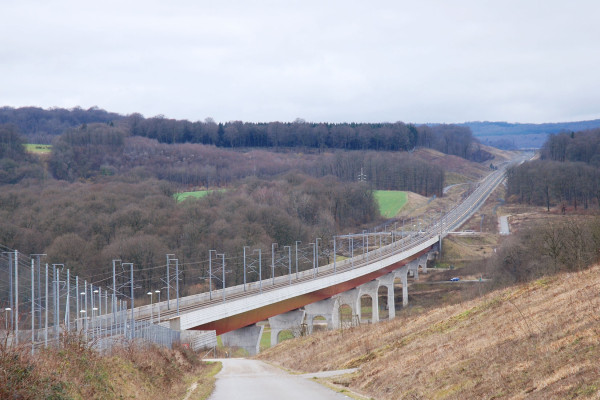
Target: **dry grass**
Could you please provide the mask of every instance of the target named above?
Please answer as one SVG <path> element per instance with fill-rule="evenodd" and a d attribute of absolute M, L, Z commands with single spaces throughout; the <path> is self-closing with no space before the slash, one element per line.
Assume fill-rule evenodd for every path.
<path fill-rule="evenodd" d="M 202 363 L 194 353 L 186 349 L 170 350 L 153 346 L 124 345 L 109 355 L 102 355 L 84 346 L 75 338 L 70 338 L 61 349 L 50 349 L 37 351 L 34 357 L 30 355 L 30 349 L 0 346 L 0 398 L 36 399 L 41 398 L 64 399 L 104 399 L 127 398 L 159 399 L 170 398 L 183 398 L 191 383 L 197 382 L 197 391 L 191 399 L 207 398 L 214 386 L 213 371 L 216 366 Z"/>
<path fill-rule="evenodd" d="M 481 298 L 432 310 L 416 315 L 401 316 L 395 320 L 374 325 L 358 327 L 344 332 L 332 331 L 285 342 L 259 356 L 281 364 L 288 368 L 309 372 L 356 367 L 361 369 L 347 383 L 351 389 L 378 399 L 530 398 L 549 399 L 580 398 L 600 398 L 600 266 L 585 271 L 546 278 L 528 284 L 493 292 Z"/>
<path fill-rule="evenodd" d="M 432 149 L 420 148 L 413 152 L 416 156 L 433 164 L 444 168 L 444 170 L 449 171 L 463 175 L 471 179 L 478 179 L 485 175 L 485 173 L 489 172 L 489 166 L 490 162 L 484 163 L 476 163 L 457 156 L 445 154 Z"/>

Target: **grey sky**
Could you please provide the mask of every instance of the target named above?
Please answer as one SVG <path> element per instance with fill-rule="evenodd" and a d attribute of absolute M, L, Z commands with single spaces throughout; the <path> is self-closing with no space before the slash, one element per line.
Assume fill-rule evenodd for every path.
<path fill-rule="evenodd" d="M 527 122 L 552 122 L 600 118 L 600 23 L 600 4 L 597 0 L 579 1 L 478 0 L 402 1 L 160 1 L 156 0 L 82 1 L 1 0 L 0 5 L 0 105 L 55 107 L 94 106 L 124 114 L 139 112 L 148 117 L 160 114 L 170 118 L 258 121 L 291 121 L 298 117 L 311 121 L 348 122 L 402 121 L 409 122 L 459 122 L 477 120 L 497 120 Z"/>

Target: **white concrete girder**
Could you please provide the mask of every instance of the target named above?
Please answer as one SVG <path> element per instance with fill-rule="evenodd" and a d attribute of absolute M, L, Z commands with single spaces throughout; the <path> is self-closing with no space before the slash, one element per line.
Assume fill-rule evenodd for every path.
<path fill-rule="evenodd" d="M 269 318 L 269 322 L 271 330 L 271 348 L 279 343 L 278 337 L 281 331 L 290 330 L 294 337 L 299 337 L 301 332 L 301 326 L 304 321 L 306 311 L 304 310 L 297 309 Z"/>

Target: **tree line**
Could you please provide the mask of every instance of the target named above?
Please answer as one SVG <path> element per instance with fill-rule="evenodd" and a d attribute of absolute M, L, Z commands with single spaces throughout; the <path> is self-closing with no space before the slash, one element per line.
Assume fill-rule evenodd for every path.
<path fill-rule="evenodd" d="M 417 146 L 431 148 L 445 153 L 479 161 L 488 159 L 492 156 L 481 149 L 469 128 L 456 125 L 448 125 L 418 126 L 401 122 L 389 123 L 312 123 L 297 119 L 293 122 L 252 123 L 239 121 L 234 121 L 218 124 L 209 119 L 203 122 L 194 122 L 161 118 L 145 118 L 135 114 L 128 117 L 132 135 L 153 138 L 162 143 L 199 143 L 231 148 L 249 148 L 253 147 L 270 148 L 304 148 L 322 150 L 327 149 L 393 151 L 411 151 Z"/>
<path fill-rule="evenodd" d="M 598 217 L 560 216 L 528 227 L 515 233 L 508 238 L 489 261 L 487 266 L 489 275 L 494 278 L 494 285 L 502 285 L 528 281 L 563 271 L 579 271 L 599 261 L 600 257 L 598 250 L 600 246 L 600 221 Z"/>
<path fill-rule="evenodd" d="M 594 129 L 577 132 L 563 133 L 553 135 L 549 135 L 541 150 L 541 159 L 548 160 L 563 162 L 569 161 L 574 162 L 581 162 L 592 165 L 596 167 L 600 167 L 600 129 Z"/>
<path fill-rule="evenodd" d="M 296 170 L 314 177 L 333 176 L 343 182 L 356 182 L 362 172 L 370 189 L 407 190 L 427 196 L 441 196 L 444 184 L 444 172 L 441 167 L 432 165 L 408 152 L 341 151 L 322 153 L 269 152 L 262 149 L 239 152 L 210 145 L 194 144 L 167 144 L 143 137 L 130 137 L 121 126 L 110 126 L 106 124 L 91 124 L 86 126 L 72 129 L 55 139 L 52 153 L 48 165 L 55 178 L 71 181 L 126 174 L 140 177 L 150 177 L 171 182 L 181 189 L 197 187 L 222 187 L 231 185 L 235 181 L 251 176 L 265 179 Z"/>
<path fill-rule="evenodd" d="M 545 206 L 549 212 L 550 207 L 560 205 L 564 207 L 569 206 L 587 208 L 600 205 L 600 129 L 588 131 L 550 135 L 541 150 L 541 159 L 525 163 L 507 170 L 507 193 L 513 200 L 523 203 Z"/>
<path fill-rule="evenodd" d="M 118 125 L 130 136 L 139 136 L 155 139 L 162 143 L 197 143 L 229 148 L 300 148 L 321 151 L 327 149 L 389 151 L 410 151 L 416 147 L 425 147 L 476 161 L 484 161 L 493 157 L 482 149 L 468 127 L 464 126 L 439 124 L 435 125 L 417 125 L 400 122 L 388 123 L 313 123 L 298 119 L 292 122 L 277 122 L 253 123 L 238 121 L 217 123 L 209 117 L 204 121 L 195 121 L 168 119 L 161 116 L 146 118 L 137 113 L 125 116 L 105 111 L 95 107 L 85 110 L 77 107 L 71 110 L 59 109 L 44 110 L 40 108 L 30 107 L 19 108 L 1 107 L 0 112 L 0 124 L 12 123 L 16 125 L 30 143 L 50 143 L 52 138 L 70 129 L 95 123 Z"/>

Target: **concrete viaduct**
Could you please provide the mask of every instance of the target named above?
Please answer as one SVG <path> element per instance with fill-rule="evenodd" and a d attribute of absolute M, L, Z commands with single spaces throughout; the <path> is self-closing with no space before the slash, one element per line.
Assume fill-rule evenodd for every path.
<path fill-rule="evenodd" d="M 394 300 L 394 282 L 398 277 L 402 283 L 402 297 L 404 307 L 408 302 L 407 279 L 410 272 L 418 280 L 419 267 L 426 273 L 428 260 L 441 250 L 441 239 L 448 233 L 459 227 L 472 216 L 504 178 L 507 163 L 482 180 L 469 196 L 424 231 L 414 232 L 397 240 L 399 232 L 385 232 L 387 244 L 370 251 L 367 245 L 366 253 L 338 262 L 334 254 L 334 263 L 311 270 L 301 272 L 295 276 L 284 276 L 233 287 L 181 298 L 179 315 L 173 314 L 174 300 L 170 300 L 170 308 L 165 301 L 153 306 L 160 307 L 164 320 L 159 324 L 180 331 L 212 331 L 221 336 L 225 345 L 243 347 L 251 354 L 257 353 L 263 326 L 255 324 L 268 318 L 271 328 L 271 344 L 276 344 L 281 330 L 290 330 L 297 335 L 298 329 L 305 320 L 308 332 L 312 332 L 314 319 L 319 316 L 324 318 L 330 330 L 339 327 L 339 308 L 343 305 L 349 306 L 355 316 L 361 319 L 360 300 L 363 295 L 371 296 L 373 313 L 372 322 L 378 321 L 378 292 L 380 287 L 387 287 L 387 302 L 390 319 L 395 317 Z M 147 319 L 151 311 L 150 306 L 142 306 L 133 310 L 135 319 Z M 364 234 L 336 236 L 337 241 L 364 238 Z M 380 244 L 382 233 L 368 235 L 379 235 Z"/>

